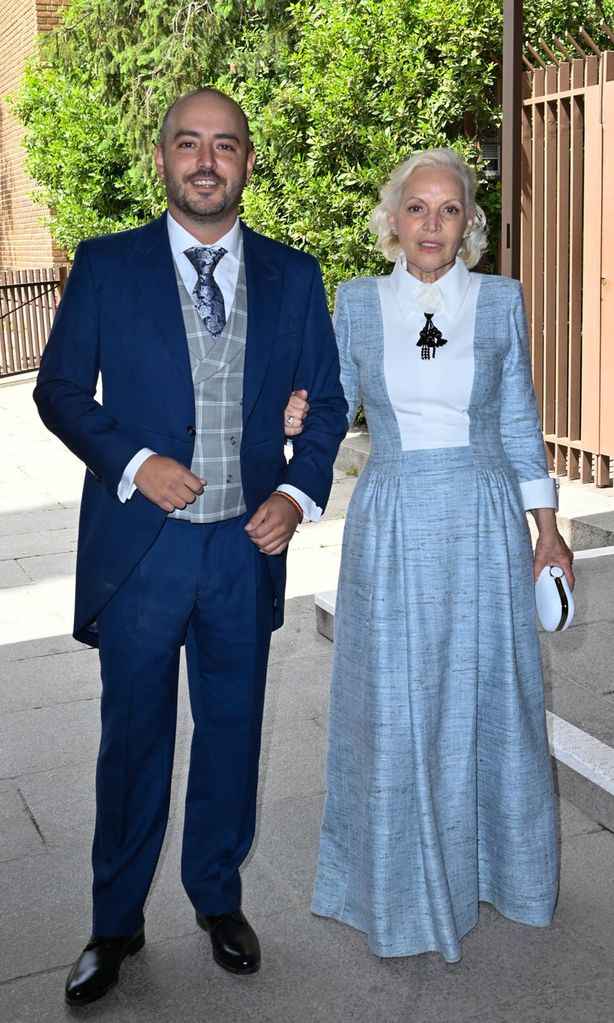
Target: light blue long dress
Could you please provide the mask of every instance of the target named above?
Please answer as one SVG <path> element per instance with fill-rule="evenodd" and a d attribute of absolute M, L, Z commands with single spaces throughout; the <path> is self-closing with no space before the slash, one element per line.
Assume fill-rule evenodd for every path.
<path fill-rule="evenodd" d="M 504 916 L 541 927 L 550 923 L 558 887 L 558 851 L 539 646 L 536 628 L 531 544 L 519 483 L 547 477 L 544 446 L 533 392 L 522 293 L 516 280 L 484 276 L 477 301 L 468 446 L 404 451 L 385 382 L 382 317 L 376 278 L 361 278 L 339 286 L 336 323 L 344 387 L 352 418 L 360 401 L 364 403 L 373 448 L 348 508 L 337 599 L 331 699 L 327 791 L 312 909 L 316 914 L 331 917 L 365 931 L 370 948 L 379 956 L 406 956 L 437 949 L 449 963 L 461 958 L 460 938 L 477 923 L 479 901 L 491 902 Z"/>

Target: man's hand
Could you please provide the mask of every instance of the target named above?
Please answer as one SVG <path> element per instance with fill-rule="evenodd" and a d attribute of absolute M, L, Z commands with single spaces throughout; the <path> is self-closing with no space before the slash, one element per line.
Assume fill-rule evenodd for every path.
<path fill-rule="evenodd" d="M 147 498 L 169 514 L 176 509 L 183 509 L 194 501 L 203 492 L 206 481 L 201 480 L 179 462 L 169 457 L 153 454 L 146 458 L 135 474 L 134 482 L 138 490 Z"/>
<path fill-rule="evenodd" d="M 245 527 L 249 537 L 256 545 L 263 554 L 274 555 L 282 553 L 286 548 L 300 521 L 300 517 L 298 512 L 291 501 L 278 494 L 272 494 L 257 510 Z"/>
<path fill-rule="evenodd" d="M 284 414 L 284 427 L 286 437 L 291 438 L 297 436 L 302 432 L 303 426 L 303 422 L 306 417 L 309 410 L 308 395 L 308 391 L 304 389 L 291 392 Z"/>

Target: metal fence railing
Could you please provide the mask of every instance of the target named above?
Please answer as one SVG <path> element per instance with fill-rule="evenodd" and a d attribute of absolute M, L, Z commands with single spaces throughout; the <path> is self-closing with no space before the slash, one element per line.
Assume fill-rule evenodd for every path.
<path fill-rule="evenodd" d="M 0 270 L 0 377 L 37 369 L 46 342 L 60 297 L 68 275 L 69 266 L 60 265 L 52 268 L 22 270 Z"/>
<path fill-rule="evenodd" d="M 614 52 L 604 51 L 560 60 L 550 51 L 553 61 L 525 72 L 522 125 L 521 272 L 531 329 L 533 372 L 550 464 L 556 474 L 606 487 L 609 483 L 614 459 Z M 530 47 L 531 55 L 539 60 L 536 50 Z"/>

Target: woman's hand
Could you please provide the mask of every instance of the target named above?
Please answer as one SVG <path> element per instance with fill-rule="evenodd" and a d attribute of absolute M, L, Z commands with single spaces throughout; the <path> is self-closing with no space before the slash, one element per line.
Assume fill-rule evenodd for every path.
<path fill-rule="evenodd" d="M 304 389 L 291 392 L 288 403 L 284 412 L 284 423 L 285 435 L 290 438 L 298 436 L 302 432 L 303 426 L 303 422 L 306 417 L 310 407 L 307 399 L 308 395 L 308 391 Z"/>
<path fill-rule="evenodd" d="M 553 509 L 534 509 L 533 513 L 538 529 L 538 538 L 536 542 L 534 558 L 534 576 L 536 581 L 544 567 L 556 565 L 562 568 L 570 588 L 574 589 L 575 579 L 572 566 L 573 562 L 573 553 L 557 529 L 555 513 Z"/>

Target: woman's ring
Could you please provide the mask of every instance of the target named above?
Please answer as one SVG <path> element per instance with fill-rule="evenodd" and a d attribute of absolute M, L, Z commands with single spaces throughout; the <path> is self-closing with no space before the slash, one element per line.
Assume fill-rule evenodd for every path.
<path fill-rule="evenodd" d="M 292 427 L 294 423 L 294 416 L 290 415 L 286 417 L 286 424 L 288 427 Z"/>

